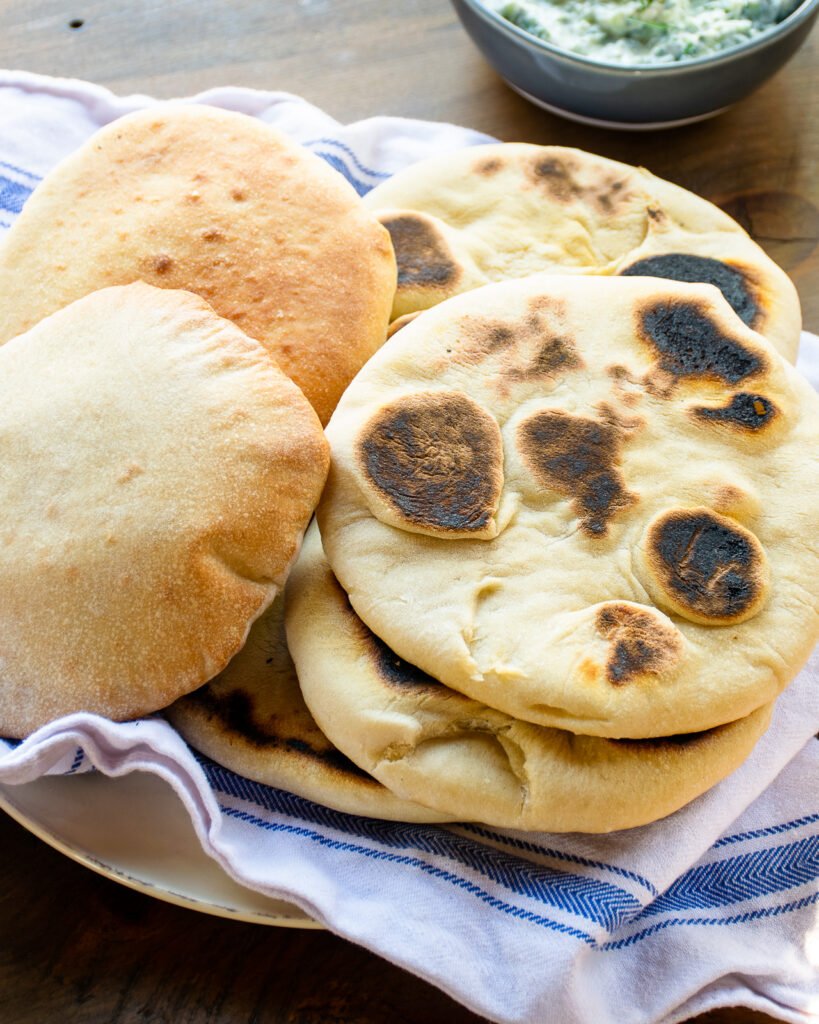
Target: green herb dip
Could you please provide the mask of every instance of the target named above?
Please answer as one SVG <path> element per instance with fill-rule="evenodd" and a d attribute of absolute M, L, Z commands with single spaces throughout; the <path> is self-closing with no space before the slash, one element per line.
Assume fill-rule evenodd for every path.
<path fill-rule="evenodd" d="M 491 6 L 510 22 L 529 33 L 560 48 L 600 61 L 623 64 L 663 64 L 709 56 L 747 41 L 766 31 L 789 15 L 802 0 L 513 0 L 489 0 Z"/>

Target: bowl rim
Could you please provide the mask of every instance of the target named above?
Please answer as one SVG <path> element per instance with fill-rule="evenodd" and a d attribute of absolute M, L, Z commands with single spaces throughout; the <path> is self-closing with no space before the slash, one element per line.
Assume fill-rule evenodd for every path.
<path fill-rule="evenodd" d="M 803 0 L 794 11 L 768 31 L 764 31 L 754 38 L 711 55 L 663 64 L 627 64 L 603 61 L 572 52 L 540 39 L 510 22 L 484 0 L 454 0 L 472 9 L 475 14 L 489 21 L 496 29 L 518 41 L 550 56 L 591 70 L 611 72 L 636 77 L 677 75 L 695 71 L 705 66 L 709 67 L 729 62 L 742 55 L 763 49 L 777 38 L 788 34 L 818 11 L 819 0 Z"/>

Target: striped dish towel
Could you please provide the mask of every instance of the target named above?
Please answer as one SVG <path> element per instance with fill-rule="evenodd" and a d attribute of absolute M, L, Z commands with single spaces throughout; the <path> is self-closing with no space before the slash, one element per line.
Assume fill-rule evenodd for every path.
<path fill-rule="evenodd" d="M 607 836 L 524 834 L 472 825 L 418 826 L 355 818 L 248 781 L 192 753 L 168 724 L 157 718 L 119 724 L 81 713 L 50 724 L 23 743 L 0 740 L 0 783 L 23 784 L 47 773 L 150 771 L 167 781 L 182 800 L 204 849 L 239 883 L 299 905 L 327 927 L 425 978 L 474 1010 L 497 1022 L 576 1024 L 670 1024 L 719 1006 L 744 1005 L 793 1023 L 819 1019 L 819 747 L 819 651 L 778 703 L 772 726 L 749 760 L 731 777 L 666 821 Z M 129 111 L 157 102 L 143 95 L 121 98 L 87 83 L 0 72 L 0 227 L 8 228 L 43 174 L 100 126 Z M 296 137 L 344 175 L 361 194 L 404 165 L 427 155 L 487 140 L 485 136 L 450 125 L 378 117 L 345 127 L 293 95 L 219 88 L 192 99 L 258 116 Z M 819 388 L 819 339 L 805 335 L 800 367 Z"/>

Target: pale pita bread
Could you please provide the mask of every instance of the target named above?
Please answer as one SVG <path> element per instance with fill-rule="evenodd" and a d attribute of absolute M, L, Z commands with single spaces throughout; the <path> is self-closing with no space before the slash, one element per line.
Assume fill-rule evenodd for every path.
<path fill-rule="evenodd" d="M 395 262 L 388 234 L 362 206 L 353 188 L 325 162 L 256 118 L 205 106 L 170 102 L 128 115 L 109 124 L 54 169 L 37 188 L 0 247 L 0 343 L 25 331 L 45 316 L 95 289 L 142 280 L 159 287 L 191 290 L 269 349 L 285 373 L 299 385 L 325 423 L 345 386 L 365 360 L 384 342 L 395 285 Z"/>
<path fill-rule="evenodd" d="M 443 299 L 481 285 L 540 272 L 643 275 L 716 284 L 746 324 L 766 336 L 786 358 L 795 361 L 801 325 L 799 300 L 791 280 L 733 220 L 711 203 L 644 170 L 571 148 L 522 144 L 499 144 L 469 148 L 414 164 L 377 187 L 365 197 L 365 205 L 378 214 L 391 233 L 398 261 L 398 287 L 392 317 L 432 306 Z"/>
<path fill-rule="evenodd" d="M 454 689 L 518 718 L 590 735 L 638 738 L 695 732 L 741 718 L 774 699 L 799 670 L 819 637 L 819 397 L 767 342 L 743 325 L 714 287 L 641 278 L 542 276 L 478 289 L 428 310 L 394 336 L 356 377 L 328 427 L 333 465 L 317 516 L 329 562 L 362 620 L 400 656 Z"/>
<path fill-rule="evenodd" d="M 287 632 L 305 698 L 322 728 L 354 761 L 403 797 L 422 800 L 460 820 L 475 820 L 497 827 L 556 832 L 604 832 L 645 824 L 677 810 L 733 771 L 746 757 L 769 724 L 771 705 L 766 705 L 743 719 L 703 733 L 633 741 L 589 737 L 521 722 L 452 691 L 397 657 L 355 614 L 325 560 L 317 530 L 312 526 L 287 586 Z"/>
<path fill-rule="evenodd" d="M 244 647 L 218 676 L 204 686 L 173 704 L 164 714 L 189 744 L 220 764 L 246 778 L 293 793 L 345 813 L 402 821 L 427 822 L 450 820 L 446 816 L 415 803 L 398 798 L 334 747 L 315 723 L 301 695 L 298 679 L 287 647 L 283 624 L 284 602 L 282 594 L 254 624 Z"/>
<path fill-rule="evenodd" d="M 216 674 L 243 643 L 250 625 L 281 588 L 322 487 L 327 467 L 326 444 L 318 419 L 300 391 L 273 363 L 266 350 L 192 294 L 136 284 L 98 291 L 61 310 L 0 350 L 0 735 L 20 737 L 55 718 L 82 709 L 122 720 L 159 709 Z"/>

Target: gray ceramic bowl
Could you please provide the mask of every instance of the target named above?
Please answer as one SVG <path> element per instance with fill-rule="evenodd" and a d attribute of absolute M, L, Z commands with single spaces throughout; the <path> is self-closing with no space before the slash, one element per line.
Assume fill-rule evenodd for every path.
<path fill-rule="evenodd" d="M 792 56 L 804 40 L 819 13 L 819 0 L 807 0 L 780 24 L 750 42 L 713 56 L 668 65 L 628 66 L 603 63 L 562 50 L 519 29 L 479 0 L 452 0 L 464 27 L 489 62 L 512 87 L 531 101 L 554 112 L 583 122 L 623 128 L 653 128 L 680 124 L 710 116 L 740 100 L 768 79 Z"/>

